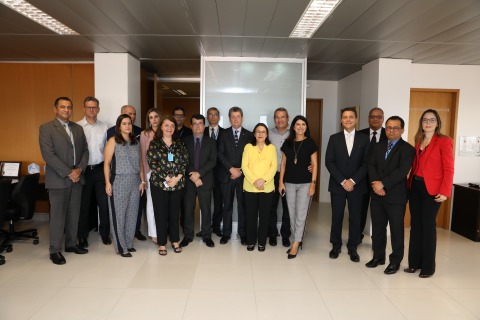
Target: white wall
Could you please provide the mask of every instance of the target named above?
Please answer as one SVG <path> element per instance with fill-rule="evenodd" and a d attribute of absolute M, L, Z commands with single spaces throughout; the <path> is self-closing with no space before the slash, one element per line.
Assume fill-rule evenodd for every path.
<path fill-rule="evenodd" d="M 338 104 L 339 110 L 346 107 L 360 106 L 361 102 L 362 88 L 362 73 L 363 72 L 359 71 L 355 73 L 338 81 L 338 95 L 337 93 L 338 100 Z"/>
<path fill-rule="evenodd" d="M 330 202 L 330 196 L 328 192 L 328 186 L 329 174 L 324 163 L 324 158 L 325 152 L 330 135 L 338 131 L 339 119 L 339 113 L 337 97 L 338 85 L 338 81 L 315 81 L 307 81 L 308 86 L 307 89 L 307 98 L 314 99 L 323 99 L 322 136 L 322 148 L 320 156 L 321 160 L 320 169 L 320 202 Z"/>
<path fill-rule="evenodd" d="M 480 128 L 479 124 L 480 112 L 480 66 L 462 66 L 440 65 L 412 64 L 411 85 L 412 88 L 458 89 L 460 89 L 459 102 L 455 148 L 455 168 L 454 183 L 480 182 L 480 157 L 472 157 L 458 156 L 459 140 L 460 136 L 480 136 Z"/>

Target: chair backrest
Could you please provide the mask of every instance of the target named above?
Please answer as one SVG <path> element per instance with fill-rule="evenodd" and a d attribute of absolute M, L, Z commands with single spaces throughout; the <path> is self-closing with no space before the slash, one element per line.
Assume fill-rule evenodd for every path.
<path fill-rule="evenodd" d="M 22 176 L 19 181 L 14 187 L 12 194 L 12 201 L 16 204 L 21 208 L 21 213 L 19 219 L 24 220 L 28 220 L 32 218 L 34 214 L 35 208 L 36 197 L 39 181 L 39 173 L 31 174 L 32 175 Z"/>
<path fill-rule="evenodd" d="M 5 221 L 6 217 L 6 212 L 7 204 L 11 197 L 12 188 L 13 186 L 11 183 L 11 179 L 0 179 L 0 230 L 1 228 L 1 224 Z"/>

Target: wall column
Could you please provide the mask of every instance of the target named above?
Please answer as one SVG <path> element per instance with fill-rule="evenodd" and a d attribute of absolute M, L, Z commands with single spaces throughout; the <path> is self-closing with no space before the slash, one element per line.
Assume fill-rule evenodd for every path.
<path fill-rule="evenodd" d="M 141 126 L 141 105 L 140 82 L 140 62 L 129 54 L 125 53 L 94 53 L 95 89 L 95 96 L 99 99 L 101 110 L 98 116 L 100 120 L 105 121 L 112 127 L 115 123 L 116 119 L 120 113 L 121 106 L 128 104 L 134 106 L 137 112 L 137 117 L 135 123 L 137 126 Z"/>

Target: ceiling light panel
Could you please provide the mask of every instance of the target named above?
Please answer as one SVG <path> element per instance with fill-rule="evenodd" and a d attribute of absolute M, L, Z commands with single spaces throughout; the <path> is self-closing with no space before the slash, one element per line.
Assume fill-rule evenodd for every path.
<path fill-rule="evenodd" d="M 310 38 L 336 7 L 342 0 L 312 0 L 297 23 L 294 29 L 290 35 L 290 37 L 295 38 Z"/>
<path fill-rule="evenodd" d="M 78 33 L 54 18 L 44 12 L 26 1 L 22 0 L 0 0 L 0 4 L 1 3 L 8 7 L 32 20 L 56 33 L 62 35 L 78 35 Z"/>

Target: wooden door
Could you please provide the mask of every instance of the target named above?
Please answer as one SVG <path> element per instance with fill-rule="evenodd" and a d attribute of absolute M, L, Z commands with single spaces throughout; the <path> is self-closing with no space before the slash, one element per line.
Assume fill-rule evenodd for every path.
<path fill-rule="evenodd" d="M 439 89 L 411 89 L 410 98 L 409 125 L 408 142 L 414 146 L 414 137 L 419 126 L 419 119 L 423 112 L 428 109 L 435 109 L 439 114 L 442 124 L 441 133 L 451 137 L 455 142 L 456 122 L 458 103 L 459 90 Z M 437 217 L 437 227 L 448 229 L 450 221 L 450 214 L 451 202 L 449 197 L 440 207 Z M 410 214 L 408 205 L 405 217 L 405 226 L 410 226 Z"/>
<path fill-rule="evenodd" d="M 323 99 L 307 99 L 306 104 L 306 118 L 308 119 L 310 132 L 311 136 L 314 140 L 318 147 L 318 156 L 317 160 L 318 166 L 316 181 L 317 179 L 316 189 L 313 200 L 319 202 L 320 184 L 320 177 L 321 157 L 322 125 L 322 117 Z M 294 116 L 290 114 L 290 118 L 293 118 Z"/>

